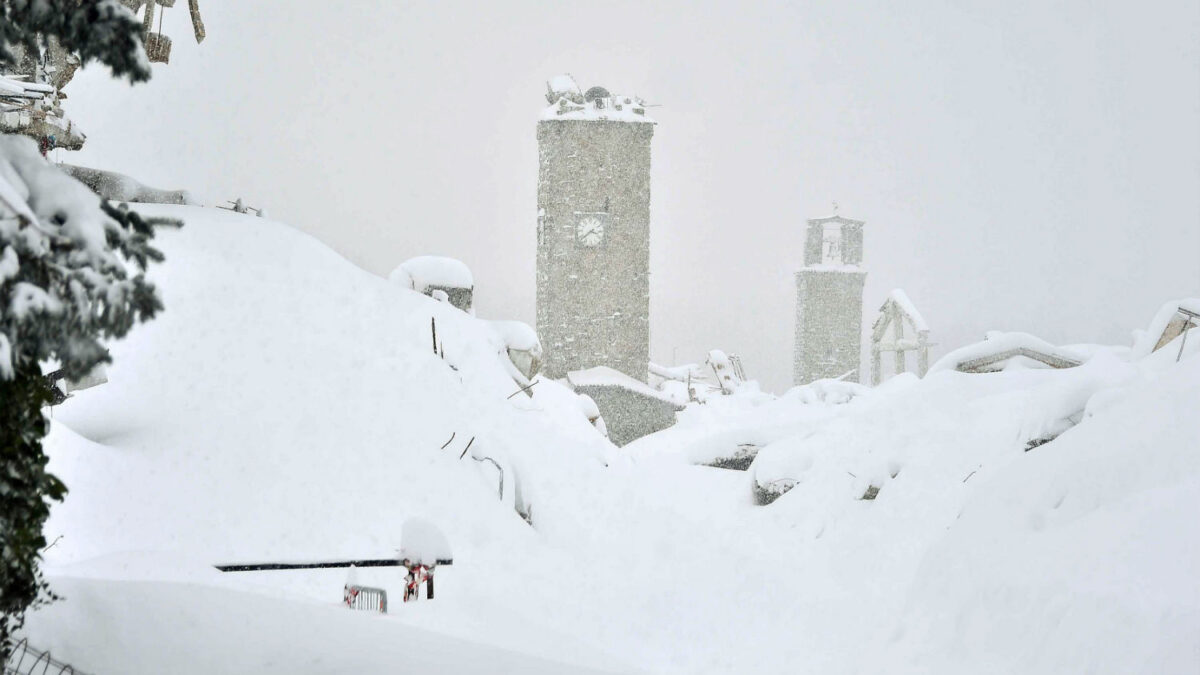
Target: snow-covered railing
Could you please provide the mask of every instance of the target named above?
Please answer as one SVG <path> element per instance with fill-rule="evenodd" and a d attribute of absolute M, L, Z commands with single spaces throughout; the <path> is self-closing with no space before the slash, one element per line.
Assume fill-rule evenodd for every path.
<path fill-rule="evenodd" d="M 352 609 L 375 611 L 382 613 L 387 613 L 387 595 L 386 590 L 378 588 L 355 585 L 345 585 L 344 590 L 344 601 L 347 606 Z"/>
<path fill-rule="evenodd" d="M 496 460 L 491 457 L 486 456 L 482 457 L 477 457 L 472 454 L 470 458 L 477 462 L 489 462 L 496 468 L 499 473 L 499 485 L 498 489 L 500 499 L 503 500 L 504 490 L 505 473 L 504 469 Z"/>
<path fill-rule="evenodd" d="M 31 647 L 26 639 L 22 639 L 13 645 L 8 657 L 3 664 L 3 675 L 86 675 L 72 666 L 53 659 L 48 651 L 41 651 Z"/>

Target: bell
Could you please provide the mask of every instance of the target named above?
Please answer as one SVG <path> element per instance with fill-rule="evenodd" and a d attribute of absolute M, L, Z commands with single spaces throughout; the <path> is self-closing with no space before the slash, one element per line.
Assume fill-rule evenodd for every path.
<path fill-rule="evenodd" d="M 151 32 L 146 35 L 146 42 L 145 47 L 147 56 L 151 63 L 169 63 L 169 58 L 172 44 L 170 38 L 164 34 Z"/>

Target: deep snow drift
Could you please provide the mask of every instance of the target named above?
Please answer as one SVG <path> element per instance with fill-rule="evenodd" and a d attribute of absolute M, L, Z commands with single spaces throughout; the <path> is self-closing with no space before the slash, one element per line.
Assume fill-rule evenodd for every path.
<path fill-rule="evenodd" d="M 1172 345 L 1131 362 L 1128 350 L 1093 350 L 1078 369 L 898 377 L 873 390 L 828 381 L 771 397 L 753 387 L 685 409 L 677 426 L 616 451 L 588 421 L 575 395 L 552 381 L 510 398 L 518 388 L 503 360 L 507 340 L 493 325 L 357 269 L 313 239 L 267 219 L 189 207 L 145 207 L 142 211 L 184 218 L 186 228 L 158 235 L 168 263 L 153 272 L 167 311 L 116 346 L 107 384 L 78 393 L 54 411 L 50 465 L 72 490 L 48 523 L 50 581 L 67 599 L 29 617 L 30 641 L 90 672 L 569 672 L 574 669 L 662 672 L 1194 672 L 1200 664 L 1200 527 L 1194 517 L 1200 498 L 1200 359 L 1193 339 L 1181 364 Z M 383 617 L 339 607 L 345 570 L 217 574 L 215 562 L 394 556 L 405 520 L 416 515 L 438 524 L 454 549 L 455 566 L 438 570 L 437 600 L 402 605 L 400 570 L 358 570 L 358 583 L 388 588 L 392 611 Z M 763 448 L 747 472 L 697 466 L 741 444 Z M 753 503 L 755 481 L 788 481 L 791 488 L 767 507 Z M 444 346 L 444 360 L 431 350 L 431 319 Z M 1027 452 L 1028 441 L 1058 435 Z"/>

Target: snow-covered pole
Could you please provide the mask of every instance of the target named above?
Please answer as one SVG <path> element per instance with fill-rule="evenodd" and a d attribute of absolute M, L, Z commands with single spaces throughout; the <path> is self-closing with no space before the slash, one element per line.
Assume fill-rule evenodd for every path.
<path fill-rule="evenodd" d="M 287 570 L 310 569 L 385 567 L 396 567 L 405 566 L 404 562 L 393 558 L 386 559 L 363 559 L 334 561 L 288 562 L 232 563 L 213 565 L 217 570 L 224 572 L 283 571 Z M 453 565 L 453 558 L 439 558 L 435 560 L 435 565 Z"/>
<path fill-rule="evenodd" d="M 902 375 L 906 370 L 906 353 L 900 347 L 904 337 L 904 330 L 903 323 L 899 308 L 895 302 L 889 306 L 889 310 L 892 316 L 892 321 L 894 329 L 894 341 L 897 347 L 894 353 L 894 359 L 895 375 Z"/>
<path fill-rule="evenodd" d="M 1176 360 L 1177 363 L 1182 359 L 1189 329 L 1193 327 L 1191 322 L 1200 319 L 1200 313 L 1193 312 L 1180 306 L 1176 312 L 1183 314 L 1186 318 L 1183 326 L 1181 330 L 1182 336 L 1180 347 Z"/>

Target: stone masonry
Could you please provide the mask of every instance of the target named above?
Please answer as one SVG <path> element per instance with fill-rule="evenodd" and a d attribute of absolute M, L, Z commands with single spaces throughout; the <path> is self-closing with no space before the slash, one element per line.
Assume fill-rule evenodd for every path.
<path fill-rule="evenodd" d="M 836 216 L 810 220 L 806 231 L 805 266 L 796 273 L 797 296 L 794 363 L 794 383 L 800 385 L 824 378 L 836 378 L 851 373 L 847 379 L 856 382 L 860 381 L 863 290 L 866 274 L 860 267 L 862 259 L 862 222 Z"/>
<path fill-rule="evenodd" d="M 598 366 L 608 366 L 640 381 L 646 382 L 649 358 L 649 220 L 651 143 L 654 122 L 605 119 L 545 119 L 538 123 L 539 166 L 537 244 L 537 331 L 544 349 L 543 373 L 550 378 L 563 378 L 568 372 Z"/>

